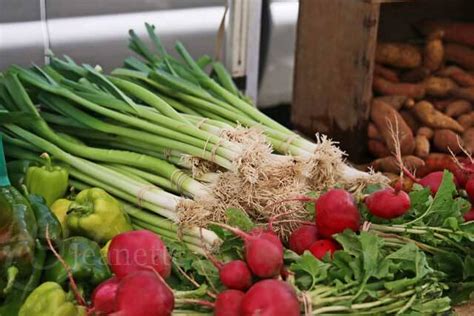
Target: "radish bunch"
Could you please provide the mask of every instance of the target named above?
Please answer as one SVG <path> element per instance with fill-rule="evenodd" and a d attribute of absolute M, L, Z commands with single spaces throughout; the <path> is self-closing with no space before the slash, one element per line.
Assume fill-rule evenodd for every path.
<path fill-rule="evenodd" d="M 283 262 L 284 247 L 277 235 L 273 232 L 270 224 L 268 229 L 257 228 L 247 233 L 236 228 L 221 224 L 225 228 L 244 240 L 245 261 L 239 260 L 234 260 L 224 264 L 219 262 L 210 255 L 211 260 L 218 269 L 221 282 L 228 288 L 217 296 L 214 309 L 214 315 L 269 315 L 300 315 L 300 307 L 296 294 L 292 287 L 283 281 L 272 279 L 279 276 L 285 270 Z M 261 279 L 253 284 L 253 278 Z"/>
<path fill-rule="evenodd" d="M 289 242 L 289 248 L 300 255 L 307 249 L 317 258 L 322 259 L 328 252 L 331 256 L 338 248 L 338 244 L 331 238 L 335 234 L 340 233 L 347 229 L 357 232 L 359 229 L 361 216 L 353 197 L 348 191 L 341 189 L 331 189 L 315 200 L 315 225 L 306 224 L 301 226 L 290 235 Z M 314 199 L 305 197 L 297 200 L 305 201 Z"/>
<path fill-rule="evenodd" d="M 114 237 L 110 244 L 108 254 L 108 262 L 115 276 L 98 285 L 92 295 L 92 301 L 94 312 L 98 315 L 133 316 L 165 316 L 170 315 L 174 307 L 174 294 L 163 279 L 170 275 L 171 267 L 171 261 L 165 245 L 157 235 L 149 231 L 139 230 L 120 234 Z"/>

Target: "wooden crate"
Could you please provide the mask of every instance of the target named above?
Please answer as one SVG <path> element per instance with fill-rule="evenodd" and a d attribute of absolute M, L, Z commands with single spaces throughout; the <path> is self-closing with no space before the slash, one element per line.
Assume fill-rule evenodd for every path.
<path fill-rule="evenodd" d="M 300 0 L 295 59 L 295 67 L 292 112 L 292 121 L 296 128 L 311 137 L 316 132 L 321 132 L 340 142 L 342 148 L 348 153 L 351 160 L 355 162 L 365 162 L 368 158 L 366 132 L 372 94 L 372 76 L 375 48 L 378 39 L 403 41 L 413 38 L 417 35 L 412 27 L 414 23 L 423 19 L 442 18 L 450 18 L 460 20 L 471 20 L 474 15 L 474 0 L 468 0 Z"/>

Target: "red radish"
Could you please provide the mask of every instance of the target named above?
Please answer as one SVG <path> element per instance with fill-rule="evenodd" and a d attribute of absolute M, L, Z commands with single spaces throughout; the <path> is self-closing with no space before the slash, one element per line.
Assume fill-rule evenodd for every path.
<path fill-rule="evenodd" d="M 441 184 L 443 175 L 443 171 L 436 171 L 438 172 L 434 172 L 430 173 L 418 181 L 417 183 L 423 186 L 423 187 L 427 187 L 431 189 L 432 194 L 436 194 Z"/>
<path fill-rule="evenodd" d="M 470 177 L 468 181 L 466 182 L 465 189 L 468 195 L 471 202 L 473 202 L 474 200 L 474 177 Z"/>
<path fill-rule="evenodd" d="M 174 308 L 174 294 L 156 272 L 150 271 L 136 271 L 125 276 L 121 281 L 116 293 L 115 310 L 117 311 L 110 315 L 119 316 L 169 316 Z"/>
<path fill-rule="evenodd" d="M 444 172 L 445 171 L 438 171 L 432 172 L 420 179 L 417 178 L 412 174 L 405 168 L 403 166 L 403 171 L 405 175 L 411 179 L 414 183 L 418 183 L 422 186 L 430 189 L 432 194 L 436 194 L 441 184 Z M 457 177 L 453 177 L 454 184 L 458 187 L 459 187 L 458 179 Z"/>
<path fill-rule="evenodd" d="M 318 238 L 317 229 L 315 225 L 303 225 L 293 231 L 289 238 L 289 248 L 295 252 L 300 255 L 311 246 L 311 244 L 315 242 Z"/>
<path fill-rule="evenodd" d="M 474 219 L 474 208 L 471 208 L 468 212 L 463 215 L 464 219 L 466 222 L 473 221 Z"/>
<path fill-rule="evenodd" d="M 405 192 L 401 190 L 396 190 L 392 188 L 387 188 L 372 193 L 364 201 L 368 209 L 371 214 L 381 218 L 388 219 L 392 219 L 403 215 L 409 210 L 411 205 L 409 195 Z"/>
<path fill-rule="evenodd" d="M 238 229 L 224 224 L 217 224 L 220 226 L 230 231 L 244 240 L 245 257 L 248 265 L 253 274 L 262 278 L 270 278 L 278 275 L 283 265 L 283 246 L 277 237 L 275 240 L 268 232 L 264 232 L 249 234 Z"/>
<path fill-rule="evenodd" d="M 117 277 L 121 278 L 132 272 L 143 270 L 148 270 L 152 268 L 164 278 L 168 277 L 171 271 L 171 260 L 165 245 L 160 238 L 156 234 L 146 230 L 139 230 L 122 233 L 116 236 L 111 241 L 108 252 L 108 261 L 113 271 Z"/>
<path fill-rule="evenodd" d="M 466 184 L 469 178 L 469 174 L 471 174 L 473 170 L 472 171 L 473 166 L 471 165 L 466 165 L 466 170 L 471 170 L 466 173 L 466 171 L 461 169 L 462 168 L 457 167 L 454 169 L 453 167 L 453 170 L 450 170 L 453 174 L 456 180 L 460 187 L 465 187 Z"/>
<path fill-rule="evenodd" d="M 271 242 L 278 247 L 280 247 L 283 252 L 284 249 L 280 239 L 274 231 L 273 228 L 273 222 L 276 218 L 286 214 L 279 214 L 269 219 L 268 226 L 266 229 L 261 227 L 257 227 L 253 229 L 250 231 L 250 235 L 257 236 L 258 236 Z"/>
<path fill-rule="evenodd" d="M 328 252 L 332 258 L 333 253 L 337 250 L 338 246 L 338 244 L 332 240 L 326 239 L 322 239 L 315 242 L 310 246 L 309 250 L 313 255 L 315 257 L 321 260 Z"/>
<path fill-rule="evenodd" d="M 116 294 L 120 281 L 117 277 L 113 277 L 99 284 L 94 290 L 92 294 L 91 299 L 93 307 L 95 313 L 99 315 L 108 314 L 114 311 L 115 307 L 115 298 Z"/>
<path fill-rule="evenodd" d="M 220 282 L 221 281 L 223 285 L 230 289 L 245 291 L 252 285 L 252 275 L 247 264 L 241 260 L 233 260 L 229 262 L 224 264 L 220 262 L 215 258 L 208 254 L 210 260 L 216 267 L 219 271 Z"/>
<path fill-rule="evenodd" d="M 248 233 L 252 236 L 258 237 L 267 240 L 277 247 L 283 251 L 284 251 L 284 248 L 282 243 L 280 239 L 274 231 L 270 229 L 255 228 Z"/>
<path fill-rule="evenodd" d="M 348 192 L 342 189 L 332 189 L 320 196 L 315 203 L 316 215 L 316 225 L 319 235 L 326 238 L 330 238 L 334 234 L 342 232 L 346 229 L 357 231 L 359 230 L 360 219 L 360 215 L 352 195 Z"/>
<path fill-rule="evenodd" d="M 258 282 L 251 287 L 245 295 L 241 304 L 241 316 L 253 316 L 257 315 L 266 316 L 278 316 L 282 315 L 289 316 L 300 316 L 300 306 L 294 289 L 287 283 L 279 280 L 271 279 L 266 279 Z"/>
<path fill-rule="evenodd" d="M 214 316 L 240 316 L 241 304 L 245 293 L 241 291 L 230 289 L 231 290 L 226 290 L 218 294 L 217 298 L 215 302 L 214 311 Z"/>

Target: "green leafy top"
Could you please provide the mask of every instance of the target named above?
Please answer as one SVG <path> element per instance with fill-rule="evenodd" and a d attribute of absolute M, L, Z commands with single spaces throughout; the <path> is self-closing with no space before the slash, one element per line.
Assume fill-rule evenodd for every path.
<path fill-rule="evenodd" d="M 296 275 L 297 284 L 304 289 L 312 289 L 317 283 L 336 286 L 340 284 L 358 284 L 357 292 L 360 294 L 364 292 L 370 292 L 369 283 L 382 281 L 383 287 L 390 290 L 399 290 L 418 282 L 434 271 L 429 266 L 425 254 L 413 243 L 409 243 L 397 249 L 387 245 L 384 239 L 371 232 L 362 232 L 358 235 L 348 229 L 344 233 L 336 235 L 335 238 L 343 249 L 335 252 L 332 259 L 326 258 L 322 262 L 306 251 L 290 268 Z"/>

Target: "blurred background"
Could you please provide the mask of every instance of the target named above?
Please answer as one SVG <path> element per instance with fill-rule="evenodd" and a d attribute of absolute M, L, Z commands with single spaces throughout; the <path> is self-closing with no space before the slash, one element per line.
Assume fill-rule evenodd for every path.
<path fill-rule="evenodd" d="M 172 50 L 176 40 L 181 40 L 195 57 L 204 54 L 214 55 L 216 43 L 216 35 L 223 16 L 227 0 L 82 0 L 78 1 L 64 0 L 0 0 L 0 71 L 12 64 L 28 65 L 32 62 L 39 64 L 44 63 L 44 50 L 47 46 L 57 55 L 67 54 L 79 62 L 87 62 L 91 64 L 100 64 L 105 70 L 120 66 L 124 58 L 132 54 L 128 47 L 128 30 L 133 29 L 140 35 L 145 35 L 144 21 L 154 24 L 166 47 Z M 258 106 L 281 117 L 284 122 L 288 122 L 287 105 L 291 100 L 298 0 L 263 0 L 260 25 L 261 30 L 259 60 L 258 89 Z M 257 69 L 252 69 L 252 74 L 258 74 Z"/>

